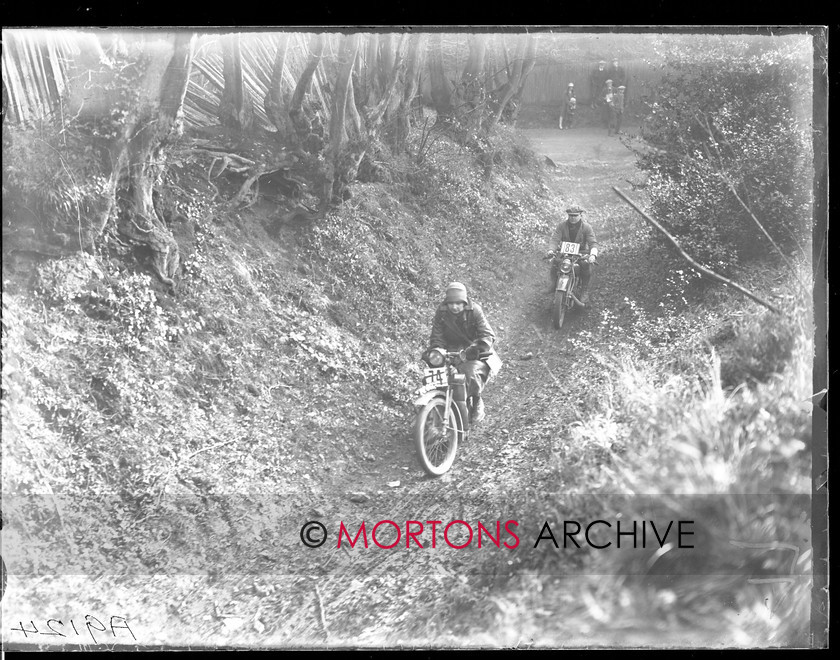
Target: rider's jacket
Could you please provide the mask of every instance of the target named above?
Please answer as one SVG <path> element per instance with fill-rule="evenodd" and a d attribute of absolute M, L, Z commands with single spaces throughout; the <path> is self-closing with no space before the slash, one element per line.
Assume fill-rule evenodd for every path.
<path fill-rule="evenodd" d="M 579 244 L 581 254 L 588 253 L 592 248 L 597 246 L 597 243 L 592 226 L 587 222 L 582 220 L 573 241 L 571 237 L 569 224 L 567 220 L 560 222 L 556 228 L 549 245 L 549 250 L 554 251 L 559 247 L 562 242 L 575 242 Z"/>
<path fill-rule="evenodd" d="M 473 344 L 477 345 L 481 351 L 489 351 L 493 346 L 495 339 L 495 335 L 478 303 L 469 301 L 463 311 L 457 315 L 452 314 L 448 309 L 445 302 L 440 304 L 436 311 L 433 321 L 429 347 L 453 351 L 461 350 Z"/>

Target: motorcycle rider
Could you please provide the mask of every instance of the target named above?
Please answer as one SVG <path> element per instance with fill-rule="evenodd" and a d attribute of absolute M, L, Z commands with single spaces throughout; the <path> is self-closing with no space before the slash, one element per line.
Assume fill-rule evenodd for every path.
<path fill-rule="evenodd" d="M 550 241 L 548 255 L 552 256 L 563 242 L 576 242 L 580 247 L 580 254 L 589 254 L 578 261 L 581 284 L 581 293 L 580 300 L 583 305 L 588 304 L 589 296 L 588 291 L 592 274 L 591 266 L 594 262 L 598 252 L 597 243 L 592 226 L 582 220 L 583 209 L 578 206 L 572 206 L 566 210 L 567 219 L 558 223 Z M 558 274 L 556 263 L 552 263 L 550 278 L 550 293 L 554 292 Z"/>
<path fill-rule="evenodd" d="M 429 348 L 440 348 L 447 351 L 457 351 L 465 349 L 466 360 L 457 366 L 457 370 L 466 376 L 467 397 L 473 397 L 471 423 L 481 422 L 485 416 L 484 405 L 481 394 L 490 374 L 490 370 L 487 364 L 479 358 L 480 354 L 491 350 L 495 341 L 495 335 L 478 303 L 469 299 L 465 285 L 459 282 L 452 282 L 447 286 L 444 299 L 435 312 L 429 344 Z"/>

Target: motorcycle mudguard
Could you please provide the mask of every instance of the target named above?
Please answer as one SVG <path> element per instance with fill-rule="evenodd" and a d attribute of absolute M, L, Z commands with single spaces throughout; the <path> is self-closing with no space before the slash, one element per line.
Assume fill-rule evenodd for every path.
<path fill-rule="evenodd" d="M 439 390 L 435 389 L 421 394 L 418 398 L 414 400 L 414 405 L 420 407 L 424 406 L 428 403 L 433 399 L 437 397 L 444 398 L 442 394 Z"/>
<path fill-rule="evenodd" d="M 558 278 L 556 290 L 559 291 L 567 291 L 569 283 L 569 276 L 562 276 Z"/>
<path fill-rule="evenodd" d="M 465 440 L 468 432 L 468 427 L 469 419 L 465 403 L 452 405 L 455 414 L 459 437 L 458 435 L 459 442 Z M 423 394 L 414 401 L 414 405 L 418 407 L 423 407 L 436 398 L 440 398 L 445 403 L 445 394 L 439 390 L 433 390 Z"/>

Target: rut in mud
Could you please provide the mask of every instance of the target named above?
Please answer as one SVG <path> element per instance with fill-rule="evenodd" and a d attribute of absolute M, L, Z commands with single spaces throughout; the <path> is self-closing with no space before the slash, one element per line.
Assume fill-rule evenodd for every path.
<path fill-rule="evenodd" d="M 453 468 L 441 478 L 428 478 L 419 467 L 411 444 L 411 411 L 371 425 L 371 445 L 380 447 L 374 456 L 308 481 L 308 506 L 284 520 L 280 566 L 293 567 L 293 575 L 272 575 L 271 561 L 261 566 L 260 576 L 244 576 L 234 588 L 226 580 L 211 589 L 221 601 L 234 594 L 248 593 L 250 602 L 239 604 L 249 611 L 258 599 L 251 584 L 274 585 L 261 609 L 280 613 L 274 637 L 243 628 L 236 643 L 315 645 L 381 645 L 439 643 L 445 645 L 459 639 L 475 641 L 491 629 L 497 610 L 485 594 L 502 593 L 508 583 L 521 577 L 515 553 L 490 545 L 485 537 L 483 550 L 443 547 L 442 529 L 450 520 L 481 521 L 495 534 L 495 521 L 522 520 L 526 512 L 512 508 L 529 501 L 535 517 L 546 516 L 547 496 L 571 485 L 555 482 L 562 441 L 575 412 L 598 400 L 591 384 L 598 377 L 592 366 L 580 363 L 572 338 L 598 323 L 600 308 L 620 309 L 625 292 L 617 283 L 626 281 L 630 255 L 609 248 L 618 236 L 610 220 L 619 215 L 621 203 L 610 188 L 634 177 L 633 154 L 617 139 L 598 129 L 571 131 L 536 130 L 527 132 L 535 151 L 549 156 L 557 165 L 554 184 L 565 197 L 583 205 L 603 247 L 590 313 L 573 315 L 561 332 L 551 328 L 545 264 L 539 253 L 523 266 L 513 286 L 516 305 L 490 317 L 504 366 L 498 378 L 486 390 L 487 418 L 458 452 Z M 373 525 L 386 519 L 402 527 L 402 539 L 393 549 L 363 548 L 361 537 L 351 550 L 345 537 L 340 551 L 335 540 L 342 522 L 354 537 L 364 520 L 369 538 Z M 310 518 L 322 521 L 329 531 L 329 542 L 316 550 L 302 546 L 298 526 Z M 415 538 L 425 546 L 405 548 L 405 521 L 420 521 L 426 532 Z M 390 545 L 396 538 L 393 526 L 386 522 L 377 532 L 381 544 Z M 524 529 L 524 520 L 519 530 L 522 544 L 532 544 L 540 529 Z M 458 524 L 450 537 L 455 544 L 466 543 L 465 529 Z M 441 521 L 434 550 L 428 521 Z M 349 493 L 364 494 L 368 501 L 352 502 Z M 180 616 L 191 619 L 188 603 Z M 502 540 L 514 541 L 502 528 Z"/>
<path fill-rule="evenodd" d="M 405 404 L 367 405 L 359 399 L 357 411 L 347 410 L 344 437 L 350 440 L 348 453 L 319 467 L 297 463 L 260 466 L 258 456 L 271 457 L 275 449 L 266 428 L 216 429 L 216 435 L 247 435 L 256 450 L 245 465 L 213 463 L 237 480 L 209 488 L 195 477 L 187 482 L 186 462 L 210 458 L 199 446 L 168 474 L 171 497 L 186 497 L 185 511 L 195 511 L 190 534 L 201 533 L 200 549 L 181 539 L 178 521 L 162 520 L 155 550 L 163 560 L 180 558 L 186 548 L 202 561 L 200 568 L 187 561 L 181 575 L 167 577 L 99 578 L 97 600 L 129 613 L 144 643 L 256 646 L 368 645 L 490 643 L 500 610 L 496 598 L 536 574 L 575 575 L 579 560 L 549 553 L 537 561 L 524 555 L 539 533 L 538 521 L 552 516 L 566 489 L 586 490 L 572 464 L 567 470 L 569 425 L 598 404 L 601 375 L 597 362 L 582 359 L 581 343 L 591 342 L 605 309 L 619 322 L 629 311 L 623 301 L 630 290 L 638 298 L 645 282 L 640 241 L 627 240 L 640 227 L 610 189 L 636 177 L 633 153 L 599 127 L 560 131 L 550 129 L 525 131 L 535 151 L 554 161 L 548 183 L 561 197 L 584 207 L 602 248 L 594 276 L 590 311 L 570 317 L 560 332 L 551 328 L 546 264 L 539 249 L 520 265 L 507 290 L 481 298 L 495 332 L 504 369 L 486 391 L 487 417 L 458 452 L 453 468 L 441 478 L 429 479 L 418 465 L 411 439 L 413 409 Z M 306 392 L 282 381 L 273 395 L 309 401 L 307 432 L 297 435 L 299 455 L 319 455 L 335 436 L 319 426 L 319 412 L 336 404 L 327 388 Z M 406 549 L 404 536 L 394 548 L 336 546 L 341 522 L 354 537 L 364 520 L 369 538 L 374 524 L 391 520 L 405 532 L 407 520 L 422 523 L 427 529 Z M 458 523 L 447 537 L 462 550 L 443 544 L 443 528 L 452 521 L 481 522 L 496 536 L 495 522 L 518 521 L 519 548 L 497 547 L 485 535 L 482 549 L 469 540 L 465 526 Z M 328 543 L 318 548 L 304 547 L 299 534 L 304 521 L 320 520 L 328 530 Z M 270 528 L 230 545 L 229 533 L 251 515 L 271 521 Z M 378 540 L 388 546 L 396 536 L 388 522 L 378 530 Z M 433 530 L 427 521 L 441 521 L 432 547 Z M 37 611 L 39 598 L 30 598 L 26 609 Z M 377 410 L 376 416 L 360 418 L 359 410 Z M 514 541 L 502 526 L 500 541 Z M 493 305 L 495 296 L 511 305 Z M 537 244 L 547 245 L 548 233 Z"/>

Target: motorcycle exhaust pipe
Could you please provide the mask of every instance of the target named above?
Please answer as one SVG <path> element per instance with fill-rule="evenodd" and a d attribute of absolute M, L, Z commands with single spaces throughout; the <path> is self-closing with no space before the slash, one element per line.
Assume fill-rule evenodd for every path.
<path fill-rule="evenodd" d="M 587 306 L 579 300 L 573 293 L 569 293 L 569 295 L 572 299 L 576 306 L 583 308 Z"/>

